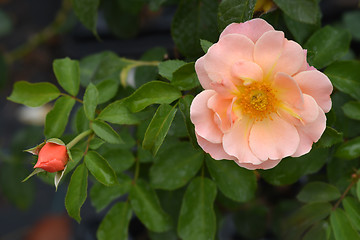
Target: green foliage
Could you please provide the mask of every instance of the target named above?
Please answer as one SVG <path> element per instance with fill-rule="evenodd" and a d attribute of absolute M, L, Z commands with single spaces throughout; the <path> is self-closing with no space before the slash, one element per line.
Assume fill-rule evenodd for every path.
<path fill-rule="evenodd" d="M 85 114 L 89 120 L 94 120 L 95 116 L 96 107 L 98 103 L 98 96 L 99 94 L 97 89 L 96 86 L 91 83 L 90 83 L 86 89 L 84 96 L 83 105 L 84 103 L 84 110 Z"/>
<path fill-rule="evenodd" d="M 256 0 L 225 0 L 220 3 L 218 13 L 218 22 L 219 30 L 221 31 L 228 25 L 234 22 L 239 23 L 244 22 L 251 19 L 253 15 L 254 9 L 256 2 Z"/>
<path fill-rule="evenodd" d="M 106 102 L 113 98 L 116 94 L 118 89 L 118 86 L 117 88 L 119 82 L 113 79 L 105 79 L 107 80 L 103 80 L 96 85 L 96 89 L 98 90 L 98 104 L 101 104 Z"/>
<path fill-rule="evenodd" d="M 315 224 L 308 230 L 304 236 L 303 240 L 311 240 L 315 239 L 320 240 L 327 240 L 329 235 L 328 233 L 330 230 L 329 224 L 325 221 L 320 221 L 319 223 Z"/>
<path fill-rule="evenodd" d="M 360 120 L 360 102 L 358 101 L 350 101 L 343 105 L 342 110 L 343 110 L 345 115 L 349 118 L 356 120 Z"/>
<path fill-rule="evenodd" d="M 177 87 L 181 90 L 189 90 L 194 88 L 200 85 L 198 78 L 195 71 L 194 64 L 195 63 L 187 63 L 176 70 L 173 73 L 171 81 L 171 84 Z"/>
<path fill-rule="evenodd" d="M 331 212 L 330 219 L 331 226 L 336 240 L 356 240 L 360 239 L 360 235 L 359 234 L 353 227 L 349 219 L 346 215 L 344 211 L 338 208 Z"/>
<path fill-rule="evenodd" d="M 208 49 L 214 44 L 212 42 L 202 39 L 200 39 L 200 44 L 205 54 L 206 52 L 207 54 Z"/>
<path fill-rule="evenodd" d="M 316 23 L 310 24 L 302 22 L 300 22 L 287 15 L 284 15 L 285 24 L 291 33 L 294 37 L 294 38 L 298 43 L 302 44 L 315 32 L 319 29 L 321 25 L 320 20 L 320 16 L 318 16 L 318 21 L 317 19 Z"/>
<path fill-rule="evenodd" d="M 168 60 L 160 63 L 158 67 L 159 70 L 159 74 L 163 77 L 171 81 L 172 81 L 174 72 L 187 63 L 181 60 Z"/>
<path fill-rule="evenodd" d="M 102 110 L 98 117 L 98 119 L 104 120 L 112 123 L 119 124 L 136 124 L 140 122 L 141 120 L 141 115 L 132 113 L 127 106 L 127 104 L 123 101 L 125 100 L 119 100 L 110 104 L 105 108 Z"/>
<path fill-rule="evenodd" d="M 72 60 L 69 58 L 65 58 L 61 59 L 58 59 L 54 60 L 53 65 L 53 69 L 56 77 L 59 83 L 62 87 L 62 88 L 73 96 L 76 96 L 79 90 L 80 82 L 80 77 L 79 62 L 76 60 Z"/>
<path fill-rule="evenodd" d="M 357 137 L 340 145 L 336 152 L 336 156 L 344 159 L 348 159 L 349 160 L 354 159 L 360 156 L 360 137 Z"/>
<path fill-rule="evenodd" d="M 352 35 L 353 39 L 357 40 L 358 42 L 360 39 L 360 11 L 358 10 L 353 10 L 355 11 L 346 12 L 343 16 L 343 21 L 346 27 Z"/>
<path fill-rule="evenodd" d="M 97 35 L 96 28 L 97 16 L 97 12 L 99 5 L 99 0 L 73 0 L 73 8 L 76 15 L 82 23 L 88 29 L 93 32 L 94 35 Z"/>
<path fill-rule="evenodd" d="M 92 122 L 91 127 L 97 136 L 98 136 L 105 141 L 109 143 L 116 144 L 121 144 L 123 141 L 116 131 L 108 124 L 102 121 L 96 120 Z"/>
<path fill-rule="evenodd" d="M 316 143 L 318 146 L 327 148 L 339 143 L 342 143 L 343 141 L 343 133 L 341 133 L 332 128 L 327 126 L 322 136 L 318 142 Z"/>
<path fill-rule="evenodd" d="M 116 175 L 114 171 L 106 160 L 101 155 L 94 151 L 88 151 L 86 155 L 85 156 L 84 161 L 86 165 L 87 168 L 96 179 L 103 184 L 107 186 L 111 186 L 117 184 L 117 179 Z"/>
<path fill-rule="evenodd" d="M 196 148 L 198 146 L 195 134 L 194 126 L 191 121 L 190 118 L 190 106 L 192 101 L 194 97 L 191 95 L 187 95 L 185 96 L 179 100 L 179 108 L 181 112 L 184 119 L 187 131 L 190 138 L 190 140 Z"/>
<path fill-rule="evenodd" d="M 358 231 L 360 231 L 360 207 L 359 202 L 358 200 L 350 196 L 343 199 L 342 202 L 345 212 L 347 215 L 352 224 L 353 227 Z"/>
<path fill-rule="evenodd" d="M 7 99 L 14 102 L 18 103 L 23 104 L 30 107 L 38 107 L 57 98 L 60 94 L 59 90 L 53 84 L 45 82 L 39 83 L 31 83 L 24 81 L 20 81 L 16 83 L 15 82 L 13 90 L 11 94 Z"/>
<path fill-rule="evenodd" d="M 317 21 L 320 14 L 318 3 L 316 0 L 273 0 L 276 4 L 288 17 L 292 18 L 297 21 L 310 24 L 315 24 Z"/>
<path fill-rule="evenodd" d="M 324 182 L 311 182 L 306 185 L 302 189 L 297 196 L 298 200 L 306 203 L 317 202 L 325 202 L 334 200 L 338 199 L 341 195 L 339 191 L 335 186 L 328 184 Z"/>

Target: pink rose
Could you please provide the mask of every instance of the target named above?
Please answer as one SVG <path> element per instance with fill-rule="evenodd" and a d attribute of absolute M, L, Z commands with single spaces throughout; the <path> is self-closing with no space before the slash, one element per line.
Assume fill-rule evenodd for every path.
<path fill-rule="evenodd" d="M 65 167 L 69 159 L 66 146 L 64 145 L 59 144 L 51 142 L 47 142 L 44 146 L 42 146 L 38 154 L 38 160 L 34 167 L 35 168 L 40 168 L 48 172 L 56 172 L 64 170 Z"/>
<path fill-rule="evenodd" d="M 327 76 L 314 68 L 309 66 L 306 60 L 306 52 L 298 43 L 285 39 L 283 31 L 277 31 L 263 19 L 254 19 L 243 23 L 232 23 L 223 31 L 218 42 L 211 46 L 206 54 L 196 61 L 195 67 L 200 83 L 205 90 L 194 98 L 190 110 L 191 120 L 195 126 L 196 136 L 200 146 L 216 160 L 225 159 L 233 160 L 240 166 L 249 169 L 267 169 L 272 168 L 280 162 L 282 158 L 289 156 L 296 157 L 306 154 L 311 150 L 313 143 L 319 140 L 326 127 L 326 119 L 325 112 L 329 111 L 332 105 L 330 97 L 333 87 Z"/>

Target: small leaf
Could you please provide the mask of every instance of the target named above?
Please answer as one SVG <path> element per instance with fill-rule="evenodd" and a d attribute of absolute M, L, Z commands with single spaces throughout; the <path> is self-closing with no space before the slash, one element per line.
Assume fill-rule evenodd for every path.
<path fill-rule="evenodd" d="M 181 142 L 177 144 L 170 147 L 165 150 L 161 151 L 156 158 L 154 163 L 150 169 L 150 179 L 151 185 L 155 188 L 163 189 L 168 190 L 173 190 L 179 188 L 183 186 L 193 177 L 194 177 L 202 165 L 204 156 L 203 152 L 199 150 L 197 151 L 192 147 L 190 143 L 186 142 Z"/>
<path fill-rule="evenodd" d="M 117 179 L 116 175 L 114 171 L 106 160 L 101 155 L 94 151 L 88 151 L 84 159 L 86 166 L 91 173 L 98 181 L 107 186 L 111 186 L 117 184 Z"/>
<path fill-rule="evenodd" d="M 297 21 L 290 17 L 286 15 L 284 15 L 285 24 L 294 37 L 296 41 L 297 42 L 301 44 L 302 44 L 316 31 L 321 27 L 321 23 L 320 19 L 321 17 L 319 13 L 317 21 L 315 24 L 309 24 Z"/>
<path fill-rule="evenodd" d="M 173 74 L 173 79 L 171 80 L 171 84 L 177 87 L 181 90 L 189 90 L 194 88 L 200 85 L 196 72 L 195 73 L 194 63 L 188 63 L 177 69 Z"/>
<path fill-rule="evenodd" d="M 96 85 L 96 87 L 98 91 L 98 104 L 101 104 L 106 102 L 113 98 L 116 94 L 118 90 L 118 81 L 117 81 L 113 79 L 107 79 L 100 82 Z"/>
<path fill-rule="evenodd" d="M 304 46 L 308 51 L 308 58 L 309 64 L 314 66 L 317 68 L 323 68 L 338 60 L 347 53 L 350 45 L 351 36 L 349 32 L 343 29 L 337 29 L 327 26 L 315 32 L 307 41 Z"/>
<path fill-rule="evenodd" d="M 31 83 L 24 81 L 19 81 L 14 84 L 14 88 L 11 94 L 7 99 L 14 102 L 18 103 L 23 104 L 30 107 L 38 107 L 57 98 L 60 94 L 60 93 L 56 86 L 50 83 L 45 82 L 39 83 Z"/>
<path fill-rule="evenodd" d="M 68 122 L 68 119 L 70 115 L 72 109 L 76 101 L 72 98 L 67 96 L 63 96 L 58 99 L 55 103 L 55 104 L 53 108 L 46 116 L 45 126 L 44 133 L 46 137 L 46 138 L 57 137 L 61 137 L 64 132 Z"/>
<path fill-rule="evenodd" d="M 217 192 L 216 186 L 210 179 L 198 177 L 191 182 L 186 191 L 184 196 L 182 205 L 180 211 L 178 226 L 177 230 L 180 238 L 183 239 L 214 239 L 216 231 L 216 218 L 214 210 L 214 202 Z"/>
<path fill-rule="evenodd" d="M 134 93 L 124 100 L 126 104 L 132 112 L 138 112 L 142 110 L 148 106 L 152 104 L 169 104 L 182 96 L 181 92 L 175 87 L 167 83 L 158 81 L 153 81 L 143 85 L 134 92 Z"/>
<path fill-rule="evenodd" d="M 159 107 L 149 125 L 145 133 L 144 139 L 142 145 L 143 149 L 152 150 L 153 155 L 157 155 L 156 154 L 164 140 L 173 120 L 177 110 L 176 108 L 162 103 Z"/>
<path fill-rule="evenodd" d="M 130 168 L 134 163 L 135 162 L 135 158 L 132 153 L 131 150 L 125 149 L 115 148 L 117 149 L 105 149 L 104 153 L 103 154 L 104 158 L 107 159 L 107 160 L 116 173 L 121 173 L 126 170 Z M 123 141 L 127 142 L 125 139 Z"/>
<path fill-rule="evenodd" d="M 223 31 L 225 27 L 232 23 L 239 23 L 247 21 L 251 19 L 253 15 L 254 9 L 256 2 L 256 0 L 224 0 L 220 3 L 218 13 L 218 17 L 219 31 Z"/>
<path fill-rule="evenodd" d="M 274 0 L 274 1 L 279 8 L 288 16 L 294 19 L 295 20 L 305 23 L 311 24 L 315 24 L 317 21 L 318 17 L 320 14 L 320 10 L 318 5 L 318 1 L 314 0 Z"/>
<path fill-rule="evenodd" d="M 128 229 L 132 213 L 130 205 L 128 202 L 119 202 L 114 205 L 109 211 L 101 222 L 96 235 L 98 240 L 111 240 L 124 239 L 128 239 Z"/>
<path fill-rule="evenodd" d="M 91 139 L 89 143 L 89 149 L 95 150 L 102 146 L 104 143 L 104 141 L 102 139 L 94 137 L 94 138 Z"/>
<path fill-rule="evenodd" d="M 214 44 L 211 42 L 206 40 L 200 39 L 200 44 L 205 54 L 206 52 L 207 54 L 208 49 Z"/>
<path fill-rule="evenodd" d="M 192 143 L 195 148 L 198 148 L 197 140 L 195 134 L 194 126 L 191 121 L 190 118 L 190 106 L 194 98 L 195 97 L 191 95 L 187 95 L 185 96 L 179 100 L 179 108 L 181 112 L 184 119 L 187 131 L 190 139 Z"/>
<path fill-rule="evenodd" d="M 352 35 L 353 39 L 359 41 L 360 39 L 360 12 L 359 10 L 355 10 L 353 11 L 348 11 L 344 12 L 343 17 L 343 21 L 346 27 L 350 32 Z"/>
<path fill-rule="evenodd" d="M 323 134 L 320 139 L 316 144 L 321 147 L 328 148 L 338 143 L 339 143 L 343 142 L 343 133 L 339 133 L 339 132 L 332 128 L 327 126 L 324 133 Z"/>
<path fill-rule="evenodd" d="M 250 200 L 254 197 L 257 186 L 256 178 L 254 172 L 240 167 L 233 161 L 223 160 L 224 161 L 217 160 L 207 157 L 206 160 L 206 164 L 209 170 L 210 174 L 221 191 L 226 196 L 233 200 L 241 202 L 245 202 Z M 236 187 L 234 187 L 233 183 L 236 183 Z"/>
<path fill-rule="evenodd" d="M 58 59 L 54 60 L 53 65 L 53 69 L 56 77 L 59 83 L 62 87 L 62 88 L 73 96 L 76 96 L 79 90 L 80 82 L 80 73 L 79 62 L 76 60 L 72 60 L 69 58 L 65 58 L 61 59 Z"/>
<path fill-rule="evenodd" d="M 328 240 L 328 236 L 327 232 L 331 229 L 328 228 L 330 228 L 329 224 L 325 221 L 320 221 L 320 222 L 312 226 L 309 231 L 307 231 L 303 239 L 304 240 Z"/>
<path fill-rule="evenodd" d="M 187 63 L 181 60 L 168 60 L 166 61 L 160 62 L 160 64 L 158 66 L 159 70 L 159 74 L 163 77 L 171 81 L 172 81 L 173 77 L 173 73 L 178 69 L 186 64 Z"/>
<path fill-rule="evenodd" d="M 356 137 L 340 145 L 337 150 L 335 154 L 337 157 L 349 160 L 354 159 L 360 157 L 360 137 Z"/>
<path fill-rule="evenodd" d="M 26 182 L 28 179 L 37 174 L 46 171 L 40 168 L 35 168 L 34 171 L 23 180 L 22 181 L 22 182 Z"/>
<path fill-rule="evenodd" d="M 354 228 L 358 231 L 360 231 L 360 205 L 358 200 L 352 197 L 347 197 L 342 200 L 342 202 L 343 206 L 346 213 L 349 218 L 349 219 L 353 225 Z"/>
<path fill-rule="evenodd" d="M 349 219 L 348 218 L 345 213 L 342 209 L 337 208 L 333 211 L 332 212 L 330 216 L 330 223 L 336 240 L 358 240 L 360 239 L 360 235 L 359 234 L 352 226 Z"/>
<path fill-rule="evenodd" d="M 64 169 L 61 171 L 56 172 L 55 176 L 54 177 L 54 183 L 56 190 L 54 191 L 57 191 L 58 187 L 59 184 L 64 175 L 65 171 L 66 173 L 67 166 L 67 164 Z"/>
<path fill-rule="evenodd" d="M 345 115 L 351 119 L 360 120 L 360 102 L 358 101 L 350 101 L 343 105 L 342 110 L 343 110 Z"/>
<path fill-rule="evenodd" d="M 94 120 L 95 116 L 96 107 L 98 103 L 98 91 L 96 87 L 96 86 L 91 83 L 90 83 L 86 89 L 83 101 L 85 114 L 89 120 Z"/>
<path fill-rule="evenodd" d="M 105 141 L 114 144 L 119 144 L 123 143 L 122 139 L 121 138 L 113 128 L 108 124 L 102 121 L 96 120 L 94 122 L 93 120 L 91 127 L 97 136 L 104 140 Z"/>
<path fill-rule="evenodd" d="M 96 30 L 97 12 L 99 5 L 100 0 L 73 0 L 73 9 L 76 15 L 82 23 L 88 29 L 93 32 L 94 35 L 97 35 Z"/>
<path fill-rule="evenodd" d="M 311 182 L 307 184 L 306 184 L 297 196 L 297 200 L 304 202 L 326 202 L 335 200 L 339 198 L 340 198 L 341 194 L 338 189 L 334 186 L 324 182 Z"/>
<path fill-rule="evenodd" d="M 119 124 L 136 124 L 140 123 L 141 119 L 140 115 L 132 113 L 128 108 L 126 104 L 123 99 L 114 102 L 110 104 L 102 110 L 98 117 L 98 119 L 104 120 L 112 123 Z"/>
<path fill-rule="evenodd" d="M 88 173 L 85 164 L 80 164 L 75 170 L 71 177 L 67 192 L 65 199 L 65 206 L 69 215 L 70 216 L 75 219 L 79 224 L 81 220 L 80 213 L 80 209 L 84 202 L 85 202 L 87 195 L 87 189 L 88 181 L 87 183 Z"/>
<path fill-rule="evenodd" d="M 130 192 L 130 200 L 132 208 L 136 215 L 145 226 L 150 230 L 156 232 L 163 232 L 169 230 L 171 226 L 171 219 L 169 215 L 165 213 L 161 207 L 158 199 L 154 190 L 150 188 L 150 187 L 145 181 L 138 179 L 136 184 L 132 185 Z"/>

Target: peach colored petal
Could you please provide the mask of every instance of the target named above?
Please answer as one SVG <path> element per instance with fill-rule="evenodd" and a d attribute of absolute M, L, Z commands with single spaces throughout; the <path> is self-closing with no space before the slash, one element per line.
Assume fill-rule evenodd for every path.
<path fill-rule="evenodd" d="M 212 82 L 207 73 L 205 70 L 204 65 L 204 56 L 200 58 L 195 62 L 195 68 L 199 81 L 201 85 L 204 89 L 211 89 L 211 82 Z"/>
<path fill-rule="evenodd" d="M 307 61 L 307 50 L 305 49 L 303 49 L 304 59 L 303 63 L 299 70 L 299 72 L 308 70 L 309 66 L 310 67 Z"/>
<path fill-rule="evenodd" d="M 232 67 L 232 75 L 236 78 L 242 80 L 243 84 L 247 85 L 254 81 L 261 81 L 263 78 L 263 72 L 261 68 L 256 63 L 247 61 L 240 61 L 235 63 Z M 239 83 L 235 83 L 236 85 L 240 85 L 240 81 Z"/>
<path fill-rule="evenodd" d="M 290 76 L 284 73 L 279 72 L 275 75 L 274 79 L 273 84 L 274 89 L 276 89 L 278 99 L 287 103 L 291 106 L 298 108 L 302 108 L 304 103 L 301 90 L 295 80 Z"/>
<path fill-rule="evenodd" d="M 263 162 L 255 156 L 251 151 L 249 147 L 249 136 L 250 130 L 253 124 L 253 120 L 245 119 L 241 119 L 243 120 L 236 121 L 230 131 L 224 134 L 223 141 L 223 147 L 226 153 L 230 155 L 234 156 L 238 159 L 237 162 L 240 163 L 244 163 L 259 164 Z"/>
<path fill-rule="evenodd" d="M 256 18 L 249 21 L 242 23 L 233 23 L 227 26 L 221 34 L 220 37 L 221 38 L 229 34 L 242 34 L 246 36 L 251 39 L 254 43 L 266 32 L 269 31 L 274 30 L 274 28 L 264 20 L 259 18 Z"/>
<path fill-rule="evenodd" d="M 309 71 L 304 71 L 297 74 L 294 77 L 295 80 L 301 88 L 302 92 L 312 96 L 318 104 L 323 110 L 324 112 L 328 112 L 331 108 L 332 104 L 330 97 L 331 92 L 332 94 L 333 87 L 328 77 L 324 74 L 317 70 L 311 70 Z"/>
<path fill-rule="evenodd" d="M 304 62 L 305 58 L 303 50 L 301 46 L 297 43 L 293 41 L 290 41 L 285 39 L 283 49 L 279 58 L 276 64 L 274 72 L 281 72 L 286 73 L 290 75 L 292 75 L 298 72 L 302 66 Z"/>
<path fill-rule="evenodd" d="M 299 140 L 299 135 L 295 127 L 279 117 L 277 114 L 271 114 L 272 119 L 264 119 L 264 120 L 255 122 L 250 132 L 249 142 L 250 148 L 254 154 L 256 156 L 263 161 L 269 159 L 281 159 L 291 155 L 295 152 L 298 147 L 300 139 Z"/>
<path fill-rule="evenodd" d="M 253 55 L 254 43 L 250 39 L 245 36 L 237 34 L 229 34 L 220 39 L 218 43 L 213 44 L 209 49 L 207 53 L 204 57 L 204 66 L 207 73 L 211 80 L 215 82 L 221 82 L 225 79 L 230 80 L 233 78 L 231 74 L 231 68 L 233 64 L 241 60 L 253 61 Z"/>
<path fill-rule="evenodd" d="M 264 75 L 268 77 L 271 76 L 278 60 L 283 50 L 284 44 L 284 33 L 280 31 L 268 31 L 261 36 L 256 43 L 254 49 L 254 61 L 263 69 Z"/>
<path fill-rule="evenodd" d="M 195 126 L 195 130 L 197 134 L 209 141 L 215 143 L 221 143 L 223 134 L 214 121 L 214 112 L 208 108 L 207 103 L 210 97 L 211 97 L 217 93 L 212 90 L 204 90 L 194 98 L 190 108 L 190 117 L 192 122 Z"/>
<path fill-rule="evenodd" d="M 219 82 L 211 82 L 210 87 L 214 90 L 224 98 L 232 99 L 234 96 L 234 92 L 238 91 L 232 80 L 230 80 L 224 79 L 223 81 Z"/>
<path fill-rule="evenodd" d="M 300 137 L 300 141 L 299 146 L 295 153 L 291 156 L 295 157 L 298 157 L 303 155 L 307 153 L 311 150 L 312 146 L 313 143 L 318 141 L 325 130 L 326 126 L 326 118 L 325 114 L 322 109 L 318 107 L 319 111 L 318 116 L 316 120 L 308 124 L 301 126 L 297 126 L 297 129 Z"/>
<path fill-rule="evenodd" d="M 212 143 L 203 138 L 197 134 L 196 134 L 198 145 L 207 153 L 209 153 L 212 158 L 216 160 L 228 159 L 229 160 L 236 160 L 236 158 L 225 153 L 222 143 Z"/>
<path fill-rule="evenodd" d="M 249 170 L 262 169 L 267 170 L 265 169 L 270 169 L 276 166 L 282 160 L 280 159 L 276 160 L 269 160 L 265 161 L 260 164 L 256 165 L 251 163 L 240 163 L 236 161 L 235 162 L 241 167 L 243 167 L 249 169 Z"/>
<path fill-rule="evenodd" d="M 211 96 L 208 101 L 207 104 L 208 108 L 212 109 L 215 113 L 215 120 L 214 120 L 222 131 L 223 132 L 227 131 L 230 128 L 231 124 L 231 119 L 230 119 L 228 114 L 228 110 L 232 103 L 232 99 L 227 99 L 218 94 L 214 94 L 216 95 Z"/>

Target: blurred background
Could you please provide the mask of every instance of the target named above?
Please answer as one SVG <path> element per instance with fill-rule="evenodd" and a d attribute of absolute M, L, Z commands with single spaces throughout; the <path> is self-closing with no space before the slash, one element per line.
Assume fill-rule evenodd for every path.
<path fill-rule="evenodd" d="M 96 239 L 96 230 L 107 209 L 97 214 L 88 199 L 81 210 L 82 222 L 78 224 L 67 216 L 64 205 L 66 190 L 66 184 L 61 185 L 56 193 L 54 186 L 46 183 L 35 177 L 25 183 L 20 183 L 31 171 L 32 156 L 23 152 L 23 150 L 34 146 L 43 141 L 43 126 L 46 114 L 52 106 L 31 109 L 6 100 L 10 94 L 14 83 L 21 80 L 32 82 L 56 82 L 52 69 L 52 61 L 57 58 L 69 57 L 73 59 L 80 59 L 85 56 L 102 51 L 109 50 L 123 57 L 138 59 L 147 51 L 156 47 L 163 47 L 168 53 L 169 57 L 179 57 L 170 34 L 172 17 L 180 0 L 169 0 L 161 9 L 146 0 L 135 0 L 132 12 L 122 15 L 109 3 L 117 0 L 102 1 L 97 24 L 98 39 L 78 21 L 71 9 L 70 1 L 52 0 L 0 0 L 0 191 L 0 240 L 12 240 L 23 239 L 27 240 Z M 352 17 L 360 14 L 357 0 L 322 0 L 320 4 L 323 15 L 323 25 L 328 24 L 351 29 L 351 33 L 358 32 L 357 36 L 353 33 L 352 51 L 349 55 L 358 56 L 360 51 L 360 22 L 352 21 Z M 130 235 L 132 239 L 147 239 L 147 235 L 140 223 L 134 218 L 130 225 Z M 115 26 L 107 24 L 108 18 L 113 18 L 119 23 Z M 223 239 L 245 239 L 235 234 L 226 234 L 231 237 Z M 228 231 L 233 231 L 230 225 Z"/>

